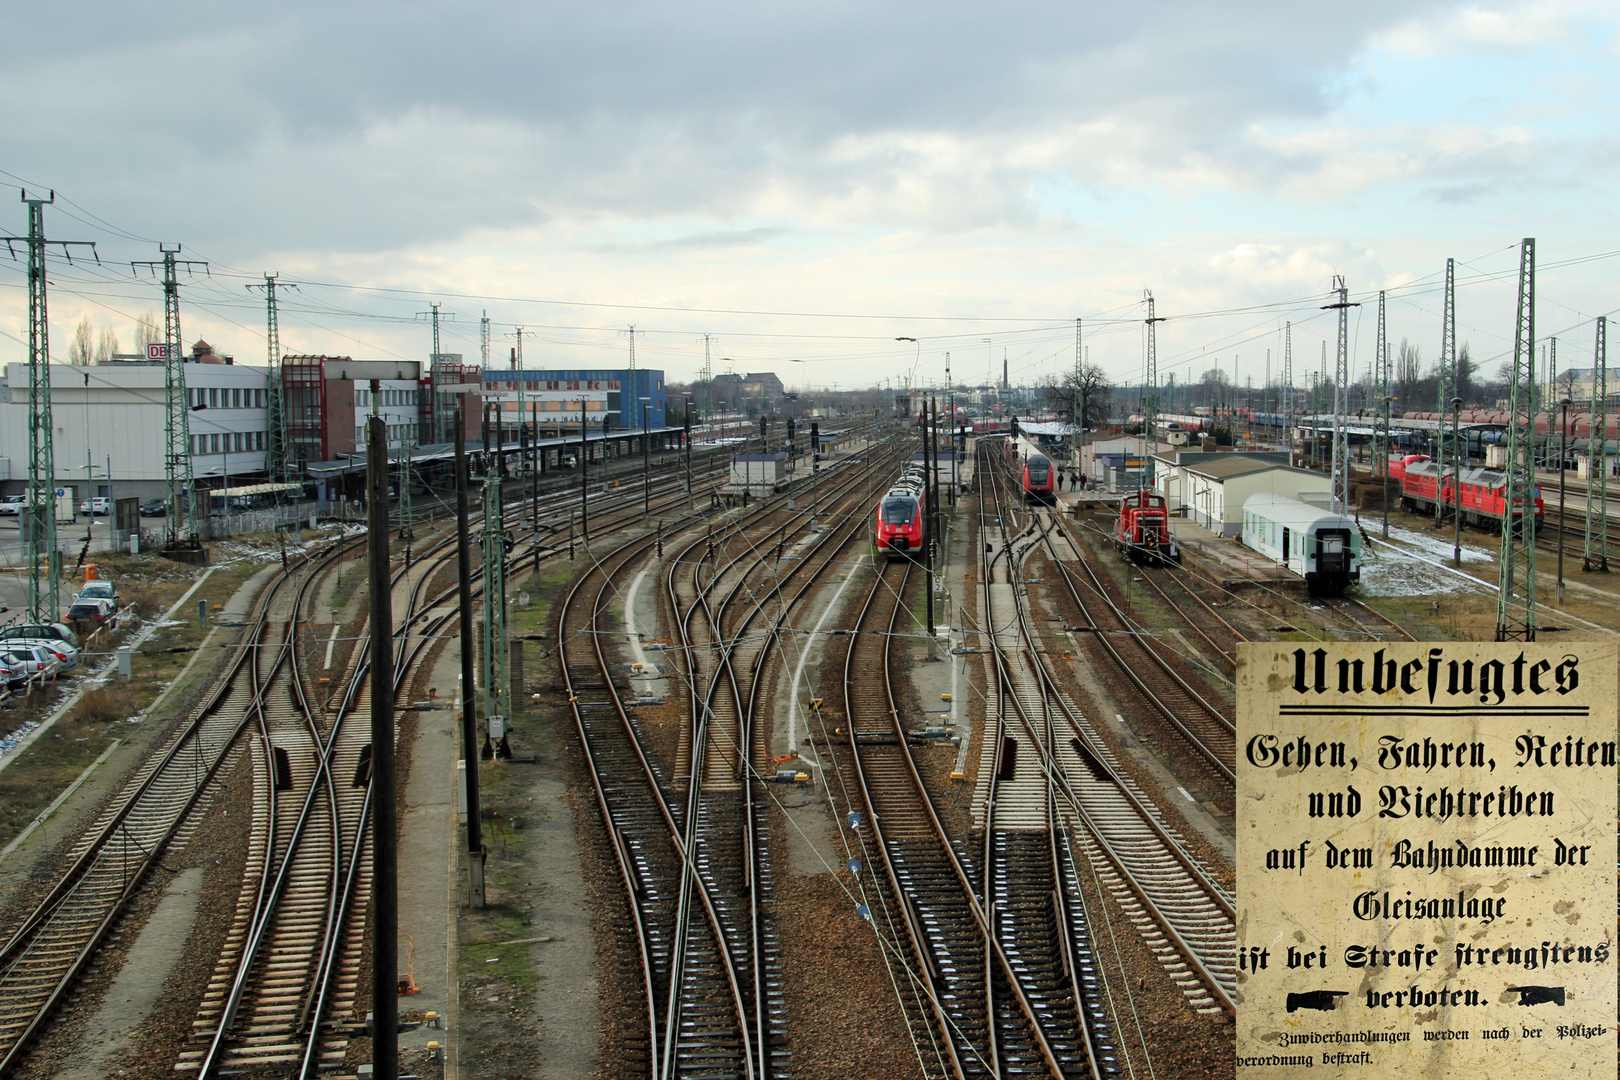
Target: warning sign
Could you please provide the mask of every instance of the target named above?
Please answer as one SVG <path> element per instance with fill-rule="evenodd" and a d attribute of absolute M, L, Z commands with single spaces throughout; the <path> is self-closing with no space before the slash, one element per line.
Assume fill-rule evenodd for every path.
<path fill-rule="evenodd" d="M 1255 644 L 1241 646 L 1237 685 L 1238 1077 L 1504 1076 L 1616 1077 L 1616 648 L 1607 644 Z"/>

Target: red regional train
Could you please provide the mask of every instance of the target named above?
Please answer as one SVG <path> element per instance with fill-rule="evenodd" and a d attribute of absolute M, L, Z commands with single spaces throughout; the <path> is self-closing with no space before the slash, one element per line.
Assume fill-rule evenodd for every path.
<path fill-rule="evenodd" d="M 1005 444 L 1005 451 L 1010 467 L 1019 478 L 1022 492 L 1026 503 L 1044 503 L 1050 505 L 1056 503 L 1056 471 L 1051 460 L 1032 442 L 1020 437 L 1008 439 Z"/>
<path fill-rule="evenodd" d="M 1406 464 L 1401 482 L 1403 507 L 1409 511 L 1431 514 L 1435 511 L 1437 491 L 1441 502 L 1449 509 L 1458 505 L 1456 486 L 1461 487 L 1460 498 L 1462 519 L 1465 524 L 1500 527 L 1506 508 L 1506 476 L 1502 471 L 1482 468 L 1464 468 L 1460 474 L 1460 485 L 1454 485 L 1449 475 L 1442 486 L 1440 467 L 1431 460 Z M 1534 496 L 1534 515 L 1538 523 L 1543 519 L 1544 507 L 1540 486 L 1536 485 Z"/>
<path fill-rule="evenodd" d="M 1135 563 L 1152 562 L 1180 564 L 1181 554 L 1170 532 L 1168 512 L 1165 497 L 1140 489 L 1136 494 L 1127 494 L 1122 501 L 1114 537 L 1115 548 Z"/>
<path fill-rule="evenodd" d="M 924 515 L 920 495 L 907 489 L 893 489 L 878 502 L 876 526 L 876 543 L 887 559 L 915 558 L 922 552 L 925 540 Z"/>

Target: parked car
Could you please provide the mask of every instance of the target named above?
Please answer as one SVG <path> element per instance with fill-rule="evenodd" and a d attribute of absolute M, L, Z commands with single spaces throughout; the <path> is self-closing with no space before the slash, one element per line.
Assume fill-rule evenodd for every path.
<path fill-rule="evenodd" d="M 0 642 L 12 640 L 58 640 L 76 646 L 78 639 L 71 627 L 61 623 L 44 623 L 40 624 L 17 624 L 0 629 Z"/>
<path fill-rule="evenodd" d="M 84 585 L 74 599 L 75 603 L 84 599 L 105 599 L 111 601 L 115 607 L 119 605 L 119 598 L 116 583 L 107 579 L 94 579 Z"/>
<path fill-rule="evenodd" d="M 560 467 L 565 468 L 573 468 L 578 466 L 578 459 L 577 455 L 571 453 L 562 455 L 560 462 Z"/>
<path fill-rule="evenodd" d="M 12 495 L 0 500 L 0 516 L 19 516 L 26 505 L 26 495 Z"/>
<path fill-rule="evenodd" d="M 34 676 L 49 677 L 60 668 L 60 663 L 51 651 L 42 646 L 12 642 L 0 651 L 0 658 L 12 672 L 10 685 L 16 685 Z"/>
<path fill-rule="evenodd" d="M 110 511 L 110 499 L 106 497 L 94 497 L 80 503 L 79 512 L 93 516 L 100 515 L 107 515 Z"/>
<path fill-rule="evenodd" d="M 66 615 L 70 624 L 81 628 L 88 626 L 92 629 L 102 626 L 116 615 L 117 607 L 112 600 L 105 598 L 86 598 L 81 596 L 70 607 Z"/>
<path fill-rule="evenodd" d="M 163 499 L 152 499 L 140 505 L 138 509 L 139 516 L 166 516 L 167 508 L 167 502 Z"/>
<path fill-rule="evenodd" d="M 65 672 L 78 668 L 80 661 L 80 653 L 77 647 L 57 639 L 38 639 L 25 641 L 10 640 L 0 644 L 0 650 L 8 651 L 16 647 L 33 647 L 42 649 L 54 659 L 60 671 Z"/>

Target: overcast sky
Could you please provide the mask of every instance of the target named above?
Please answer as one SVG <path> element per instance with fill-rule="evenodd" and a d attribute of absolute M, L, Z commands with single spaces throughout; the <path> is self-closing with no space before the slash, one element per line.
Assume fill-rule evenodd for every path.
<path fill-rule="evenodd" d="M 522 324 L 526 366 L 623 366 L 634 323 L 638 364 L 691 378 L 711 334 L 715 370 L 774 370 L 792 387 L 943 379 L 948 351 L 956 382 L 982 382 L 1008 358 L 1015 381 L 1033 381 L 1073 362 L 1076 317 L 1091 357 L 1117 382 L 1141 378 L 1145 289 L 1157 298 L 1160 371 L 1195 379 L 1214 363 L 1260 385 L 1268 348 L 1280 372 L 1284 322 L 1292 321 L 1296 371 L 1314 368 L 1335 324 L 1319 308 L 1338 273 L 1359 301 L 1389 289 L 1389 335 L 1437 351 L 1443 261 L 1458 258 L 1460 334 L 1490 366 L 1511 348 L 1518 240 L 1535 235 L 1541 264 L 1538 332 L 1559 335 L 1564 364 L 1591 356 L 1593 316 L 1616 310 L 1620 2 L 1300 4 L 1296 3 L 868 3 L 326 4 L 7 5 L 0 82 L 0 183 L 58 193 L 45 221 L 51 238 L 96 240 L 103 266 L 52 264 L 52 353 L 65 360 L 73 325 L 84 315 L 131 347 L 137 315 L 162 309 L 158 286 L 129 267 L 171 242 L 210 267 L 182 289 L 183 331 L 249 363 L 265 358 L 263 299 L 243 287 L 270 271 L 303 285 L 282 304 L 283 351 L 426 358 L 432 337 L 418 314 L 441 302 L 444 350 L 478 356 L 480 315 L 492 319 L 492 354 L 504 362 Z M 23 361 L 27 319 L 22 263 L 0 259 L 0 354 Z M 1376 310 L 1370 302 L 1349 316 L 1357 370 L 1373 359 Z M 25 207 L 0 197 L 0 231 L 25 232 Z"/>

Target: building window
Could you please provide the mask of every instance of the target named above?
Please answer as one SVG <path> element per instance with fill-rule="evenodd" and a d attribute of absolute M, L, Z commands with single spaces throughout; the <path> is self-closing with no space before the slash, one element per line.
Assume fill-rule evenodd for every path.
<path fill-rule="evenodd" d="M 220 435 L 216 433 L 210 436 L 211 442 L 211 451 L 214 453 L 220 453 Z"/>
<path fill-rule="evenodd" d="M 261 430 L 255 433 L 256 450 L 263 451 L 265 448 L 265 432 Z"/>
<path fill-rule="evenodd" d="M 208 396 L 207 406 L 210 408 L 219 408 L 218 396 L 218 392 L 217 388 L 209 388 L 207 392 Z"/>
<path fill-rule="evenodd" d="M 242 408 L 241 393 L 240 388 L 236 388 L 231 390 L 232 408 Z"/>
<path fill-rule="evenodd" d="M 262 389 L 254 389 L 255 408 L 265 408 L 265 391 Z"/>

